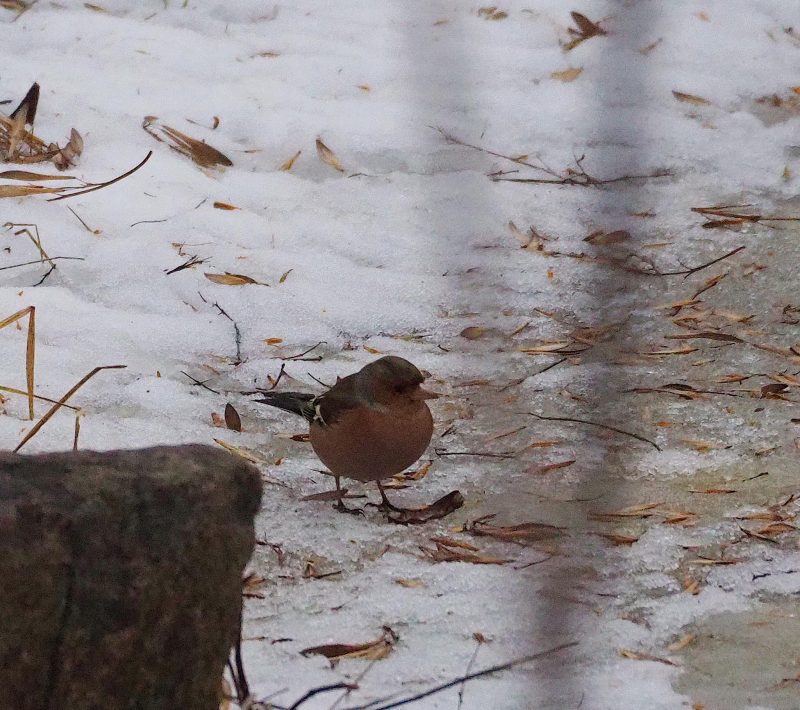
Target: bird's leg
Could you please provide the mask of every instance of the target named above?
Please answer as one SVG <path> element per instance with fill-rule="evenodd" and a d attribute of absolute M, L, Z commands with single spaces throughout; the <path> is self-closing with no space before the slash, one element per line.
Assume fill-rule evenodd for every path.
<path fill-rule="evenodd" d="M 340 476 L 334 475 L 336 490 L 339 496 L 335 505 L 335 509 L 339 512 L 355 515 L 362 515 L 364 514 L 362 509 L 354 508 L 348 508 L 343 502 L 343 496 L 340 484 Z"/>
<path fill-rule="evenodd" d="M 389 501 L 387 497 L 384 489 L 380 481 L 376 481 L 376 483 L 380 492 L 382 500 L 381 504 L 378 507 L 379 510 L 384 511 L 390 510 L 395 511 L 403 511 L 404 509 L 396 506 Z"/>

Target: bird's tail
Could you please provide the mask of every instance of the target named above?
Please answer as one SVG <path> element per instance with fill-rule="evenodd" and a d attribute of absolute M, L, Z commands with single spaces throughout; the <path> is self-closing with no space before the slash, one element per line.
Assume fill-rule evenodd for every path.
<path fill-rule="evenodd" d="M 293 413 L 303 417 L 308 420 L 313 419 L 314 413 L 314 408 L 312 402 L 316 396 L 310 393 L 290 392 L 278 392 L 268 391 L 260 393 L 263 396 L 255 401 Z"/>

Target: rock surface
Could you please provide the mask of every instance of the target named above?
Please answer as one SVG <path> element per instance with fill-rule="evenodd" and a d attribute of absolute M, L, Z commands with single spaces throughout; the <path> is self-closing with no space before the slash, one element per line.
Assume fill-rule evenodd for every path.
<path fill-rule="evenodd" d="M 224 664 L 236 636 L 241 604 L 241 577 L 254 545 L 253 518 L 260 504 L 261 484 L 257 470 L 236 457 L 207 446 L 180 446 L 100 453 L 90 452 L 22 456 L 0 453 L 0 707 L 21 710 L 104 708 L 215 708 Z"/>

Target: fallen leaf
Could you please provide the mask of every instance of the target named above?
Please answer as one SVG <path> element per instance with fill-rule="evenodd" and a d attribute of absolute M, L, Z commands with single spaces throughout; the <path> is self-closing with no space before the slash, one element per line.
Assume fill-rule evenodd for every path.
<path fill-rule="evenodd" d="M 640 518 L 646 518 L 654 515 L 654 510 L 664 503 L 649 503 L 633 505 L 614 512 L 594 513 L 589 513 L 589 518 L 593 520 L 613 520 L 619 518 L 629 518 L 633 517 Z"/>
<path fill-rule="evenodd" d="M 226 285 L 237 286 L 254 284 L 265 285 L 248 276 L 239 274 L 234 274 L 227 272 L 220 274 L 205 272 L 204 275 L 207 279 L 217 284 Z"/>
<path fill-rule="evenodd" d="M 218 209 L 232 211 L 236 210 L 240 210 L 241 208 L 231 204 L 218 201 L 213 202 L 213 207 Z"/>
<path fill-rule="evenodd" d="M 395 583 L 406 588 L 422 588 L 426 586 L 423 580 L 416 578 L 395 578 Z"/>
<path fill-rule="evenodd" d="M 360 644 L 328 644 L 306 648 L 300 652 L 302 656 L 319 655 L 325 656 L 334 666 L 338 661 L 345 659 L 358 659 L 374 661 L 385 659 L 390 653 L 398 638 L 397 634 L 388 626 L 384 626 L 382 635 L 373 641 Z"/>
<path fill-rule="evenodd" d="M 711 101 L 695 95 L 673 90 L 672 93 L 675 98 L 681 102 L 697 105 L 712 105 Z"/>
<path fill-rule="evenodd" d="M 486 327 L 478 326 L 470 326 L 463 329 L 459 334 L 462 337 L 469 340 L 474 340 L 479 338 L 483 336 L 487 331 Z"/>
<path fill-rule="evenodd" d="M 533 522 L 528 522 L 507 526 L 498 526 L 487 522 L 496 516 L 488 515 L 469 523 L 464 527 L 465 531 L 478 536 L 486 536 L 501 540 L 520 543 L 525 542 L 534 542 L 552 538 L 560 535 L 564 532 L 561 528 L 548 524 Z"/>
<path fill-rule="evenodd" d="M 275 345 L 279 344 L 283 342 L 283 338 L 272 337 L 274 338 L 268 338 L 262 341 L 263 342 L 269 345 Z"/>
<path fill-rule="evenodd" d="M 656 656 L 648 653 L 638 652 L 627 649 L 620 649 L 619 653 L 622 657 L 630 659 L 639 660 L 652 661 L 661 663 L 672 666 L 678 666 L 678 664 L 668 659 Z"/>
<path fill-rule="evenodd" d="M 475 552 L 453 549 L 441 544 L 437 544 L 436 549 L 432 549 L 421 546 L 419 548 L 428 559 L 435 562 L 465 562 L 473 564 L 487 564 L 500 565 L 511 561 L 510 559 L 506 559 L 481 555 Z"/>
<path fill-rule="evenodd" d="M 691 633 L 687 633 L 679 639 L 667 646 L 667 650 L 674 653 L 679 651 L 685 648 L 690 644 L 696 639 L 696 634 Z"/>
<path fill-rule="evenodd" d="M 158 123 L 158 118 L 154 116 L 146 116 L 142 125 L 143 129 L 160 142 L 165 142 L 172 149 L 188 157 L 201 167 L 232 166 L 232 161 L 222 153 L 208 144 L 193 138 L 173 128 Z"/>
<path fill-rule="evenodd" d="M 347 489 L 340 489 L 338 490 L 334 489 L 304 496 L 300 500 L 304 502 L 313 501 L 321 502 L 330 501 L 335 501 L 342 500 L 347 493 Z"/>
<path fill-rule="evenodd" d="M 617 545 L 630 545 L 638 541 L 640 537 L 613 533 L 595 533 L 595 534 L 608 540 Z"/>
<path fill-rule="evenodd" d="M 617 230 L 608 233 L 600 231 L 594 232 L 583 239 L 583 241 L 588 242 L 594 245 L 611 245 L 621 243 L 628 240 L 631 236 L 629 232 L 625 230 Z"/>
<path fill-rule="evenodd" d="M 573 459 L 533 467 L 527 470 L 526 473 L 541 475 L 548 473 L 552 471 L 570 466 L 577 461 Z"/>
<path fill-rule="evenodd" d="M 316 141 L 316 147 L 318 156 L 322 162 L 334 168 L 338 171 L 343 173 L 345 171 L 336 155 L 318 138 Z"/>
<path fill-rule="evenodd" d="M 436 536 L 429 539 L 436 544 L 440 544 L 446 547 L 464 549 L 475 552 L 479 551 L 479 548 L 467 542 L 444 536 Z"/>
<path fill-rule="evenodd" d="M 32 181 L 66 180 L 75 179 L 74 176 L 66 175 L 50 175 L 18 170 L 10 170 L 0 172 L 0 178 L 9 180 Z"/>
<path fill-rule="evenodd" d="M 567 83 L 574 81 L 582 72 L 584 68 L 578 67 L 573 68 L 568 68 L 564 70 L 552 72 L 550 76 L 554 79 Z"/>
<path fill-rule="evenodd" d="M 301 154 L 302 151 L 298 150 L 293 156 L 288 159 L 279 167 L 279 171 L 287 171 L 287 172 L 291 170 L 295 162 Z"/>
<path fill-rule="evenodd" d="M 403 509 L 396 511 L 391 511 L 387 514 L 387 518 L 392 522 L 402 524 L 422 524 L 431 520 L 440 519 L 453 512 L 463 506 L 464 502 L 463 496 L 459 491 L 454 490 L 431 504 L 422 508 L 416 509 Z"/>
<path fill-rule="evenodd" d="M 242 431 L 242 426 L 240 417 L 238 413 L 230 403 L 226 403 L 224 414 L 224 420 L 228 429 L 240 432 Z"/>
<path fill-rule="evenodd" d="M 721 494 L 723 495 L 737 493 L 737 489 L 723 488 L 690 489 L 687 491 L 691 493 L 710 494 Z"/>

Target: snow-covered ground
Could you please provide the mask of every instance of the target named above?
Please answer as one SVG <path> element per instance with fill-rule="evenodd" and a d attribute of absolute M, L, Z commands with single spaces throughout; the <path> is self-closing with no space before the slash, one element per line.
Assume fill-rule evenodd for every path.
<path fill-rule="evenodd" d="M 800 231 L 787 222 L 706 229 L 692 207 L 752 203 L 753 213 L 796 216 L 800 37 L 795 4 L 786 0 L 622 1 L 509 0 L 493 9 L 465 2 L 255 1 L 102 0 L 98 3 L 38 1 L 22 15 L 3 8 L 1 98 L 16 103 L 35 80 L 43 87 L 35 129 L 42 138 L 61 141 L 75 127 L 87 146 L 72 174 L 97 182 L 124 172 L 153 149 L 151 161 L 127 180 L 92 194 L 52 203 L 37 197 L 1 200 L 2 222 L 36 224 L 49 256 L 70 256 L 39 286 L 43 265 L 0 271 L 0 319 L 30 305 L 36 306 L 38 392 L 56 400 L 96 365 L 128 365 L 99 373 L 71 401 L 83 409 L 79 446 L 100 449 L 221 440 L 261 460 L 267 483 L 252 570 L 264 579 L 246 603 L 244 659 L 254 693 L 288 707 L 309 688 L 342 681 L 359 683 L 349 696 L 318 695 L 303 708 L 360 707 L 381 698 L 402 699 L 460 675 L 573 641 L 578 645 L 528 664 L 420 700 L 418 708 L 636 710 L 643 708 L 797 707 L 797 652 L 758 657 L 748 635 L 715 648 L 707 625 L 758 613 L 752 629 L 797 623 L 788 599 L 800 591 L 798 540 L 793 528 L 796 459 L 794 310 Z M 424 504 L 458 487 L 467 505 L 445 521 L 407 528 L 390 525 L 374 510 L 355 518 L 303 497 L 331 487 L 307 444 L 289 439 L 303 423 L 254 405 L 240 393 L 268 383 L 286 364 L 283 386 L 317 389 L 384 353 L 402 355 L 433 374 L 437 427 L 428 474 L 393 496 L 405 504 Z M 204 170 L 141 130 L 147 115 L 218 148 L 234 162 L 224 170 Z M 463 525 L 494 512 L 498 526 L 537 521 L 565 528 L 559 536 L 521 545 L 462 532 Z M 300 655 L 307 646 L 374 641 L 387 625 L 398 637 L 388 658 L 373 661 Z M 554 179 L 548 174 L 486 151 L 564 172 L 581 168 L 595 178 L 669 174 L 593 187 L 496 181 L 488 177 Z M 0 385 L 24 388 L 25 328 L 0 330 Z M 29 428 L 25 398 L 9 394 L 0 409 L 0 446 L 12 449 Z M 75 417 L 62 410 L 23 448 L 29 452 L 70 448 Z M 419 548 L 435 549 L 435 537 L 464 542 L 505 563 L 433 562 Z M 10 229 L 0 235 L 0 268 L 38 258 L 32 242 Z M 568 50 L 574 9 L 606 30 Z M 634 432 L 658 445 L 589 425 L 535 419 L 527 412 L 590 420 Z M 228 401 L 243 417 L 242 434 L 213 425 Z M 681 271 L 719 258 L 742 245 L 746 249 L 690 275 L 651 276 L 630 269 Z M 260 283 L 236 286 L 212 283 L 203 273 L 240 273 Z M 524 250 L 507 222 L 551 239 Z M 318 158 L 317 138 L 336 155 L 343 173 Z M 632 506 L 640 512 L 601 520 L 592 515 Z M 764 665 L 750 685 L 735 668 Z M 192 255 L 205 262 L 168 275 Z"/>

